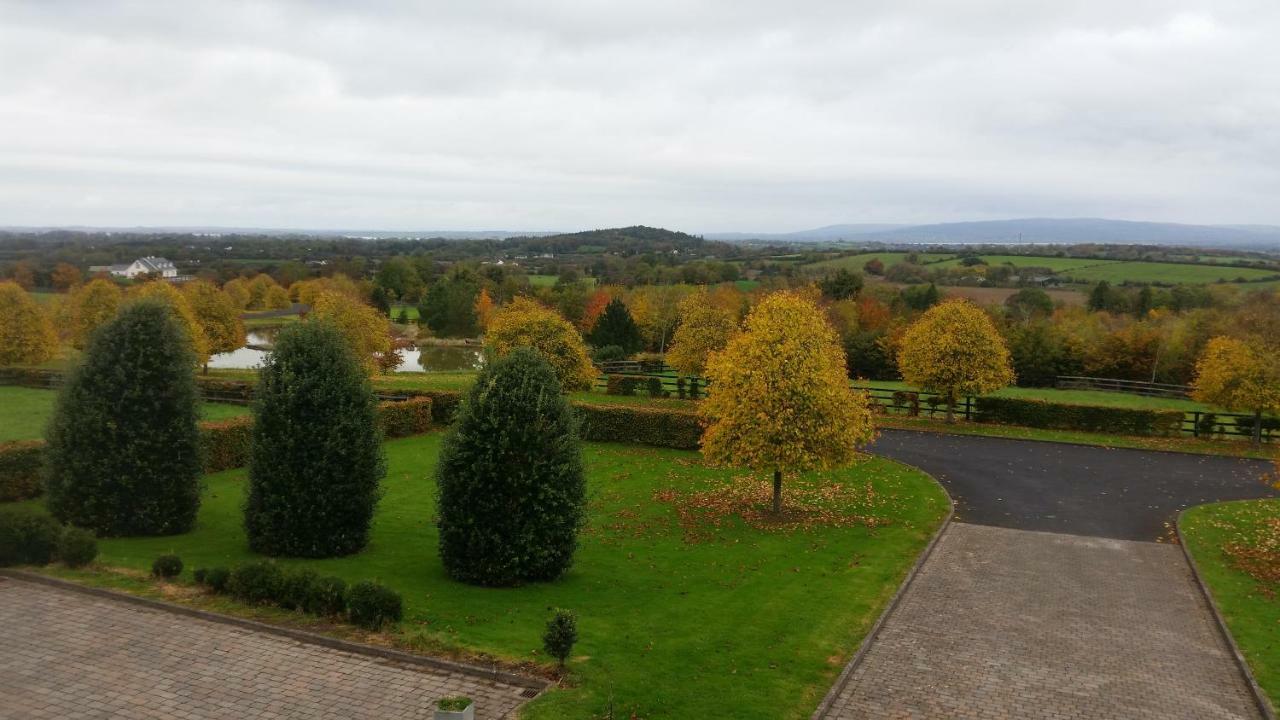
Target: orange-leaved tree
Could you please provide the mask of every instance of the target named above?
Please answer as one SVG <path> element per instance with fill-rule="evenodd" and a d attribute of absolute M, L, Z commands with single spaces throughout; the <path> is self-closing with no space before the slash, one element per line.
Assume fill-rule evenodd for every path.
<path fill-rule="evenodd" d="M 55 267 L 51 273 L 50 277 L 51 283 L 55 289 L 62 292 L 66 292 L 75 286 L 80 284 L 83 278 L 82 274 L 78 268 L 68 263 L 60 262 Z"/>
<path fill-rule="evenodd" d="M 947 404 L 947 422 L 954 422 L 954 406 L 961 396 L 986 394 L 1011 384 L 1014 380 L 1010 354 L 1004 340 L 987 314 L 967 300 L 957 299 L 942 302 L 932 307 L 907 329 L 901 340 L 898 355 L 899 369 L 905 381 L 924 390 L 942 395 Z"/>
<path fill-rule="evenodd" d="M 1248 341 L 1225 336 L 1210 339 L 1197 362 L 1192 394 L 1193 399 L 1232 411 L 1246 411 L 1254 414 L 1253 440 L 1256 445 L 1261 443 L 1261 419 L 1264 412 L 1280 412 L 1280 367 L 1273 352 L 1268 352 L 1259 340 Z"/>
<path fill-rule="evenodd" d="M 596 374 L 581 336 L 571 323 L 553 310 L 525 297 L 517 297 L 497 311 L 491 320 L 485 336 L 487 344 L 498 357 L 503 357 L 518 347 L 531 347 L 545 357 L 553 367 L 565 391 L 589 390 Z"/>
<path fill-rule="evenodd" d="M 708 397 L 698 407 L 708 424 L 702 439 L 702 452 L 711 463 L 773 472 L 773 511 L 782 513 L 782 481 L 784 473 L 844 466 L 854 461 L 859 447 L 873 439 L 874 429 L 866 395 L 851 389 L 845 371 L 845 358 L 836 335 L 815 303 L 795 292 L 783 291 L 766 296 L 745 319 L 744 331 L 732 337 L 723 350 L 713 353 L 707 361 Z"/>
<path fill-rule="evenodd" d="M 39 364 L 52 358 L 57 347 L 57 337 L 51 320 L 30 294 L 14 281 L 0 282 L 0 364 Z"/>
<path fill-rule="evenodd" d="M 170 283 L 163 280 L 154 280 L 131 287 L 128 294 L 130 299 L 155 298 L 162 300 L 169 306 L 180 324 L 185 330 L 197 357 L 198 364 L 202 365 L 207 362 L 210 354 L 208 338 L 187 297 Z"/>
<path fill-rule="evenodd" d="M 691 294 L 680 303 L 679 310 L 680 323 L 673 336 L 672 344 L 666 356 L 667 362 L 680 373 L 687 375 L 699 375 L 704 372 L 709 355 L 724 348 L 738 327 L 733 314 L 722 306 L 713 303 L 709 294 L 704 288 Z"/>
<path fill-rule="evenodd" d="M 203 280 L 196 280 L 183 284 L 182 291 L 206 336 L 208 352 L 212 354 L 231 352 L 244 345 L 246 338 L 246 330 L 240 315 L 240 310 L 230 296 L 211 283 Z M 206 373 L 208 367 L 206 362 L 205 367 Z"/>
<path fill-rule="evenodd" d="M 86 348 L 90 337 L 95 330 L 115 317 L 122 300 L 123 292 L 117 284 L 110 280 L 97 278 L 75 288 L 70 294 L 62 309 L 66 319 L 73 346 L 81 349 Z"/>
<path fill-rule="evenodd" d="M 312 299 L 309 320 L 327 322 L 336 326 L 366 370 L 371 372 L 380 367 L 379 358 L 389 355 L 393 351 L 388 318 L 371 306 L 353 301 L 348 295 L 331 290 L 324 290 Z"/>
<path fill-rule="evenodd" d="M 477 324 L 481 331 L 486 330 L 493 317 L 496 310 L 495 305 L 486 287 L 481 289 L 477 296 L 474 304 L 474 308 Z"/>

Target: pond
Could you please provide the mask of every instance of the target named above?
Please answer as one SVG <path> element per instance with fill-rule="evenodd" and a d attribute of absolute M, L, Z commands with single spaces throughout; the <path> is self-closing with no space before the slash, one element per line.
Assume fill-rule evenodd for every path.
<path fill-rule="evenodd" d="M 466 346 L 441 346 L 429 345 L 424 347 L 402 350 L 403 360 L 394 372 L 419 372 L 469 370 L 479 370 L 484 364 L 482 348 Z M 276 329 L 266 328 L 253 330 L 247 334 L 246 346 L 231 352 L 216 354 L 210 357 L 209 368 L 238 369 L 255 369 L 263 364 L 276 335 Z"/>

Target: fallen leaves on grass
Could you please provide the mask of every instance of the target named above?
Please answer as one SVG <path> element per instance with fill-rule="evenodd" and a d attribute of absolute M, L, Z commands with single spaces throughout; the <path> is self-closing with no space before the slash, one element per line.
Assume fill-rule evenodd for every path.
<path fill-rule="evenodd" d="M 1264 592 L 1270 597 L 1274 597 L 1280 588 L 1280 517 L 1263 518 L 1257 525 L 1237 535 L 1236 539 L 1223 545 L 1223 552 L 1236 568 L 1252 577 L 1260 583 Z"/>
<path fill-rule="evenodd" d="M 862 526 L 873 528 L 887 524 L 887 520 L 875 514 L 882 501 L 871 482 L 842 483 L 823 480 L 803 483 L 792 482 L 784 484 L 782 514 L 778 515 L 772 512 L 772 479 L 739 475 L 731 481 L 703 491 L 682 492 L 672 488 L 660 489 L 653 494 L 654 500 L 672 505 L 676 509 L 686 542 L 701 542 L 710 538 L 713 530 L 736 517 L 754 529 L 773 531 L 790 531 L 822 527 L 841 527 Z"/>

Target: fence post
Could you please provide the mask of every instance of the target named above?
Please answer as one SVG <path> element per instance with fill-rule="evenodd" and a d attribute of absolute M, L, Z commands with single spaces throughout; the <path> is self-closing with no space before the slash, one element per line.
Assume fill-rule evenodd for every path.
<path fill-rule="evenodd" d="M 1193 437 L 1197 438 L 1199 437 L 1200 421 L 1200 411 L 1193 411 Z"/>
<path fill-rule="evenodd" d="M 972 403 L 972 396 L 967 395 L 965 399 L 965 417 L 966 421 L 972 420 L 972 411 L 971 407 Z"/>

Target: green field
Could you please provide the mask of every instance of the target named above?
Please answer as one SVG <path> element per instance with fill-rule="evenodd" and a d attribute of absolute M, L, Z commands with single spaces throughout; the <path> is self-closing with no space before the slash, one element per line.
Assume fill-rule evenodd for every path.
<path fill-rule="evenodd" d="M 1227 544 L 1259 536 L 1266 523 L 1280 519 L 1280 499 L 1209 504 L 1189 509 L 1180 516 L 1179 528 L 1236 642 L 1246 658 L 1257 681 L 1275 706 L 1280 706 L 1280 584 L 1273 583 L 1268 586 L 1237 568 L 1223 549 Z"/>
<path fill-rule="evenodd" d="M 40 438 L 52 413 L 56 398 L 56 391 L 12 386 L 0 386 L 0 442 Z M 220 420 L 247 414 L 250 410 L 244 406 L 216 403 L 202 403 L 200 409 L 201 420 Z"/>
<path fill-rule="evenodd" d="M 804 267 L 820 270 L 833 270 L 842 268 L 857 271 L 862 271 L 865 263 L 873 259 L 879 259 L 887 268 L 904 261 L 909 254 L 905 252 L 873 252 L 833 258 L 812 263 Z M 937 263 L 953 258 L 954 254 L 930 253 L 916 253 L 923 264 Z"/>
<path fill-rule="evenodd" d="M 1048 401 L 1057 403 L 1132 408 L 1173 409 L 1186 411 L 1207 410 L 1207 406 L 1188 399 L 1151 397 L 1134 394 L 1110 391 L 1043 388 L 1008 387 L 994 392 L 991 396 Z M 913 390 L 917 389 L 902 382 L 873 380 L 875 381 L 854 381 L 858 386 L 892 390 Z"/>
<path fill-rule="evenodd" d="M 391 307 L 389 317 L 394 321 L 398 321 L 401 311 L 405 311 L 409 320 L 413 321 L 417 321 L 420 317 L 419 311 L 417 306 L 408 304 L 396 304 Z"/>
<path fill-rule="evenodd" d="M 1147 262 L 1114 262 L 1075 270 L 1065 273 L 1073 282 L 1090 283 L 1105 281 L 1114 284 L 1125 283 L 1204 284 L 1222 282 L 1235 282 L 1241 278 L 1248 280 L 1277 276 L 1276 271 L 1253 268 L 1230 268 L 1205 265 Z"/>
<path fill-rule="evenodd" d="M 1016 267 L 1043 267 L 1057 272 L 1117 263 L 1121 261 L 1061 257 L 1016 255 L 981 255 L 980 258 L 990 266 L 1009 265 Z M 948 268 L 961 265 L 961 258 L 954 258 L 937 263 L 931 267 Z"/>
<path fill-rule="evenodd" d="M 438 557 L 432 473 L 442 436 L 435 434 L 388 442 L 388 471 L 368 550 L 352 557 L 284 563 L 354 580 L 376 578 L 403 593 L 407 610 L 399 639 L 422 651 L 482 652 L 513 662 L 548 662 L 539 649 L 542 627 L 552 607 L 570 608 L 578 614 L 580 639 L 570 663 L 568 687 L 542 695 L 521 714 L 530 719 L 604 717 L 611 698 L 619 718 L 807 718 L 841 670 L 946 512 L 947 499 L 935 482 L 916 470 L 882 459 L 865 458 L 849 469 L 788 479 L 785 491 L 795 518 L 806 518 L 806 527 L 747 522 L 738 512 L 755 513 L 767 499 L 765 476 L 747 486 L 766 494 L 741 500 L 726 491 L 749 481 L 739 472 L 707 469 L 696 453 L 607 444 L 587 444 L 583 453 L 588 477 L 589 518 L 573 568 L 563 580 L 509 589 L 486 589 L 453 582 L 445 576 Z M 100 564 L 145 571 L 158 554 L 176 552 L 188 568 L 239 563 L 252 558 L 241 528 L 245 470 L 209 475 L 196 529 L 185 536 L 101 540 Z M 732 499 L 721 516 L 680 515 L 692 492 Z M 875 518 L 874 530 L 854 517 Z"/>

